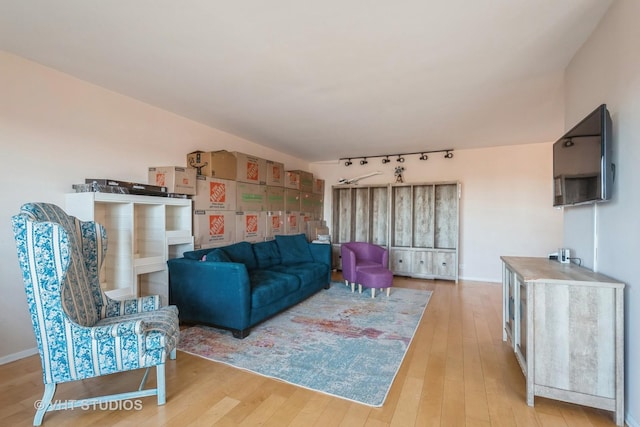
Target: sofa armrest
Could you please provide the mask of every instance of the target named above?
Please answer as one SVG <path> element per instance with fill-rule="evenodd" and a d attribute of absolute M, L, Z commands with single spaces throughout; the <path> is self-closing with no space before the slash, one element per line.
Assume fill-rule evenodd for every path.
<path fill-rule="evenodd" d="M 168 260 L 169 278 L 169 303 L 178 306 L 180 320 L 199 323 L 215 325 L 240 330 L 249 327 L 251 307 L 251 289 L 248 272 L 244 264 L 237 263 L 201 261 L 178 258 Z"/>
<path fill-rule="evenodd" d="M 332 265 L 331 246 L 330 244 L 313 243 L 309 243 L 309 248 L 313 257 L 314 261 L 328 265 L 329 267 L 328 271 L 327 284 L 331 282 L 331 270 Z"/>
<path fill-rule="evenodd" d="M 387 248 L 376 245 L 371 248 L 373 248 L 373 252 L 375 256 L 374 260 L 380 262 L 383 267 L 388 268 L 388 256 L 389 256 Z"/>

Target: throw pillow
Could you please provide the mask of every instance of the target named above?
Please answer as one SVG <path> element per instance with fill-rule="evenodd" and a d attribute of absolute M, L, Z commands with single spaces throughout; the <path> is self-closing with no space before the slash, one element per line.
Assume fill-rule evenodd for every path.
<path fill-rule="evenodd" d="M 278 246 L 275 241 L 271 240 L 270 241 L 260 242 L 253 244 L 253 249 L 257 260 L 258 266 L 260 269 L 268 268 L 274 265 L 277 265 L 281 263 L 281 258 Z"/>
<path fill-rule="evenodd" d="M 223 250 L 218 248 L 208 253 L 203 257 L 202 261 L 215 262 L 232 262 L 232 261 L 229 257 Z"/>
<path fill-rule="evenodd" d="M 223 251 L 228 255 L 232 262 L 241 263 L 245 265 L 248 270 L 252 270 L 257 268 L 257 262 L 252 248 L 252 244 L 248 242 L 244 241 L 220 248 Z"/>
<path fill-rule="evenodd" d="M 183 256 L 185 259 L 200 260 L 209 252 L 213 249 L 210 248 L 206 248 L 208 249 L 201 249 L 190 251 L 184 252 Z"/>
<path fill-rule="evenodd" d="M 314 260 L 305 235 L 303 234 L 296 235 L 275 235 L 277 245 L 282 259 L 282 264 L 293 264 L 305 262 L 313 262 Z"/>

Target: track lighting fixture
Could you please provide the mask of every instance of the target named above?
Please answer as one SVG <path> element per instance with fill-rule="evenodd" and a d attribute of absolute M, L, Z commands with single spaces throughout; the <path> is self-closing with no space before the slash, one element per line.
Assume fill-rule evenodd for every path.
<path fill-rule="evenodd" d="M 355 157 L 356 160 L 360 159 L 360 165 L 365 165 L 369 163 L 368 160 L 370 158 L 382 158 L 382 164 L 387 164 L 391 162 L 390 156 L 391 157 L 395 156 L 398 163 L 405 163 L 405 157 L 411 155 L 419 155 L 419 160 L 425 161 L 429 159 L 428 154 L 435 153 L 445 153 L 443 158 L 449 159 L 453 158 L 453 149 L 443 149 L 439 150 L 435 150 L 415 152 L 391 154 L 387 154 L 368 156 Z M 349 158 L 340 158 L 339 160 L 344 160 L 344 165 L 348 167 L 354 163 L 352 161 L 353 157 Z"/>

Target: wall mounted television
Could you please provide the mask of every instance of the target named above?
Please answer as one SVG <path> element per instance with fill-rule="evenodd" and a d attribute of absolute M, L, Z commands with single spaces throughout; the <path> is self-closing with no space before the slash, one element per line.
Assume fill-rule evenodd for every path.
<path fill-rule="evenodd" d="M 553 150 L 554 206 L 558 207 L 605 201 L 610 199 L 616 166 L 612 162 L 612 122 L 606 104 L 602 104 L 554 143 Z"/>

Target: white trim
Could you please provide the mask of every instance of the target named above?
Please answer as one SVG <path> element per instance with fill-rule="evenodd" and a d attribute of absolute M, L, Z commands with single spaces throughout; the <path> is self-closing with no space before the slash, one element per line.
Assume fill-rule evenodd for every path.
<path fill-rule="evenodd" d="M 9 363 L 38 354 L 38 348 L 36 347 L 31 348 L 14 353 L 4 356 L 0 357 L 0 365 L 3 365 Z"/>
<path fill-rule="evenodd" d="M 498 281 L 494 278 L 485 278 L 475 277 L 461 276 L 460 275 L 459 280 L 464 281 L 473 281 L 478 282 L 489 283 L 502 284 L 502 282 Z"/>
<path fill-rule="evenodd" d="M 625 421 L 628 426 L 629 427 L 640 427 L 640 423 L 633 419 L 629 413 L 627 413 L 627 416 Z"/>

